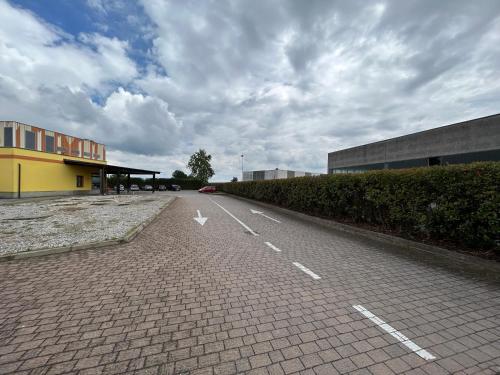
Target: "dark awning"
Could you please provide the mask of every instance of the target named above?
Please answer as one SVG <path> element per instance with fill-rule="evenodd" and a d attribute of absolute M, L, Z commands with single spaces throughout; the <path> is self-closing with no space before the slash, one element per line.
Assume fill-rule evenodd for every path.
<path fill-rule="evenodd" d="M 76 160 L 68 159 L 64 159 L 64 163 L 66 164 L 84 166 L 92 167 L 102 169 L 104 169 L 105 173 L 110 174 L 133 174 L 137 175 L 154 174 L 160 174 L 160 172 L 156 171 L 141 169 L 132 168 L 120 166 L 105 164 L 96 163 Z"/>

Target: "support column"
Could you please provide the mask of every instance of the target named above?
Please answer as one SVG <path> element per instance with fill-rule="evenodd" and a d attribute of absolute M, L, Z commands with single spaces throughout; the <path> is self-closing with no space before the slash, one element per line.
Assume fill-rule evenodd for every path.
<path fill-rule="evenodd" d="M 107 194 L 108 192 L 108 187 L 107 172 L 105 167 L 104 170 L 103 174 L 104 182 L 104 194 Z"/>
<path fill-rule="evenodd" d="M 127 176 L 127 192 L 130 193 L 130 185 L 131 187 L 130 182 L 130 172 Z"/>
<path fill-rule="evenodd" d="M 155 175 L 153 172 L 153 177 L 152 188 L 153 186 L 152 193 L 156 192 L 155 191 Z"/>
<path fill-rule="evenodd" d="M 100 194 L 103 195 L 105 194 L 105 172 L 104 167 L 102 168 L 100 168 Z"/>
<path fill-rule="evenodd" d="M 120 173 L 117 173 L 116 191 L 117 195 L 121 194 L 120 193 L 120 177 L 121 177 Z"/>

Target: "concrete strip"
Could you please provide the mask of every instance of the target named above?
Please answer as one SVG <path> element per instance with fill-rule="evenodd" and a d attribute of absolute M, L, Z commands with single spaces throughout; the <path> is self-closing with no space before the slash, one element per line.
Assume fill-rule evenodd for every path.
<path fill-rule="evenodd" d="M 461 253 L 435 246 L 417 242 L 406 239 L 345 224 L 332 220 L 320 218 L 277 206 L 267 203 L 229 194 L 225 194 L 227 196 L 269 209 L 287 216 L 307 222 L 316 224 L 325 228 L 349 235 L 354 236 L 358 239 L 372 240 L 382 244 L 391 245 L 391 248 L 383 248 L 387 250 L 395 250 L 418 260 L 422 260 L 426 259 L 431 261 L 435 264 L 461 272 L 471 274 L 475 277 L 496 281 L 500 281 L 500 263 Z"/>
<path fill-rule="evenodd" d="M 126 235 L 121 238 L 92 243 L 82 244 L 71 246 L 58 247 L 41 249 L 10 254 L 0 256 L 0 262 L 4 262 L 8 261 L 42 256 L 90 249 L 94 249 L 102 247 L 117 245 L 130 242 L 147 226 L 161 214 L 177 197 L 175 197 L 164 204 L 156 214 L 147 219 L 147 220 L 128 231 Z"/>

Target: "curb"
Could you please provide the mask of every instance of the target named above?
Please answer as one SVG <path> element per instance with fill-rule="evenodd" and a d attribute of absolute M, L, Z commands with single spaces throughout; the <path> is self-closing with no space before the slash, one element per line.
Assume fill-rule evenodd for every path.
<path fill-rule="evenodd" d="M 78 245 L 49 248 L 38 249 L 31 251 L 27 251 L 11 254 L 4 255 L 0 256 L 0 263 L 9 261 L 29 258 L 62 253 L 99 248 L 109 246 L 118 245 L 130 242 L 153 221 L 173 202 L 178 198 L 173 195 L 173 198 L 160 207 L 159 211 L 157 213 L 131 229 L 122 237 L 117 239 L 100 241 L 101 242 L 94 242 Z"/>
<path fill-rule="evenodd" d="M 425 244 L 410 240 L 345 224 L 332 220 L 320 218 L 284 208 L 271 204 L 225 193 L 227 196 L 263 207 L 275 210 L 285 215 L 316 224 L 325 228 L 351 235 L 360 236 L 364 239 L 376 241 L 379 243 L 389 245 L 401 251 L 402 250 L 407 254 L 417 256 L 420 260 L 424 257 L 446 267 L 452 268 L 461 272 L 469 273 L 473 273 L 482 278 L 486 278 L 495 281 L 500 281 L 500 263 L 457 252 L 436 246 Z"/>

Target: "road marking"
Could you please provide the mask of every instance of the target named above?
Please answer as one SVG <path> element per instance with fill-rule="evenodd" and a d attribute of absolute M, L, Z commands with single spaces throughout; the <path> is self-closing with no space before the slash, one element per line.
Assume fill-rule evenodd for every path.
<path fill-rule="evenodd" d="M 278 223 L 282 223 L 280 221 L 264 214 L 262 211 L 258 211 L 256 210 L 250 209 L 251 213 L 254 214 L 258 214 L 269 219 Z"/>
<path fill-rule="evenodd" d="M 235 220 L 242 226 L 250 233 L 255 236 L 258 236 L 258 234 L 253 231 L 253 230 L 240 220 L 237 218 L 230 212 L 222 206 L 212 199 L 210 198 L 208 199 L 218 206 L 223 210 Z"/>
<path fill-rule="evenodd" d="M 317 280 L 322 278 L 316 274 L 301 264 L 297 262 L 293 262 L 294 265 L 304 272 L 310 276 L 314 279 Z"/>
<path fill-rule="evenodd" d="M 265 242 L 266 245 L 272 249 L 278 252 L 281 252 L 281 250 L 269 242 Z"/>
<path fill-rule="evenodd" d="M 198 217 L 194 217 L 193 219 L 199 223 L 199 224 L 203 226 L 208 219 L 207 217 L 202 217 L 201 212 L 200 214 L 200 210 L 197 210 Z"/>
<path fill-rule="evenodd" d="M 383 321 L 370 312 L 360 305 L 352 305 L 356 310 L 369 319 L 385 331 L 395 338 L 412 351 L 421 357 L 427 360 L 432 360 L 437 358 L 427 351 L 423 349 L 413 342 L 408 338 L 388 324 Z"/>

